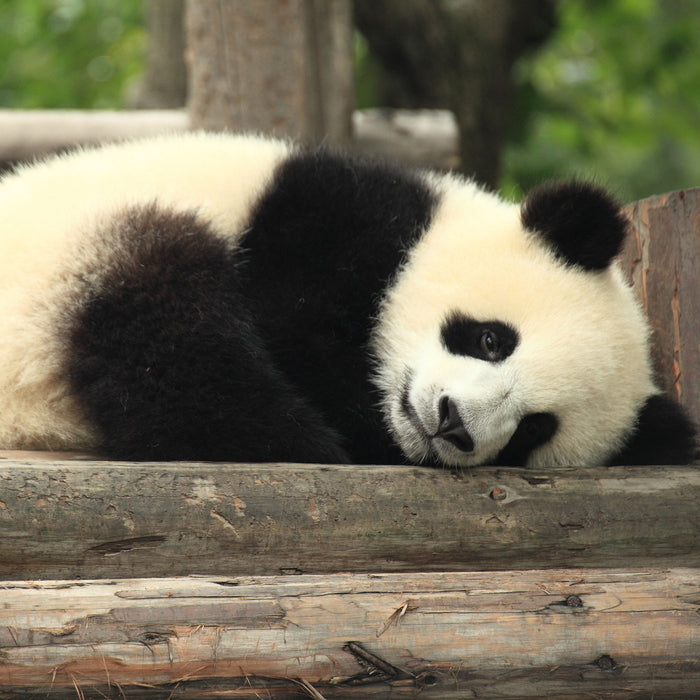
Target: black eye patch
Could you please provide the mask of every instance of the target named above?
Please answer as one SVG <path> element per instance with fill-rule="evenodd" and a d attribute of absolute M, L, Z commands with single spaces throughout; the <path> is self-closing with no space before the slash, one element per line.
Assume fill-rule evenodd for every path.
<path fill-rule="evenodd" d="M 518 333 L 509 325 L 496 321 L 477 321 L 457 312 L 452 312 L 443 323 L 441 329 L 441 341 L 446 350 L 452 354 L 467 356 L 490 362 L 499 362 L 505 359 L 513 353 L 519 341 Z"/>

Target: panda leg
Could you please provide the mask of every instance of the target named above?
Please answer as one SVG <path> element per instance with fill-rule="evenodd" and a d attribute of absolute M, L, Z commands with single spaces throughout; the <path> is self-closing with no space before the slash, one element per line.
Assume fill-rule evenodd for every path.
<path fill-rule="evenodd" d="M 109 231 L 113 259 L 101 262 L 99 291 L 85 288 L 73 313 L 67 338 L 68 374 L 72 388 L 99 434 L 102 453 L 113 458 L 145 460 L 284 461 L 341 463 L 349 461 L 340 438 L 275 365 L 255 325 L 253 312 L 237 284 L 235 254 L 194 215 L 169 212 L 150 207 L 132 210 Z"/>

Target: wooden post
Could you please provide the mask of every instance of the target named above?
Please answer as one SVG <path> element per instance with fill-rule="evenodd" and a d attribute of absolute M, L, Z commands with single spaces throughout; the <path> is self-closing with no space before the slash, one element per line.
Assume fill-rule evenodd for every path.
<path fill-rule="evenodd" d="M 4 583 L 0 592 L 0 698 L 35 696 L 63 697 L 294 698 L 412 698 L 519 697 L 615 698 L 652 697 L 694 698 L 700 685 L 700 571 L 683 569 L 634 571 L 575 569 L 494 573 L 376 574 L 264 577 L 221 577 Z"/>
<path fill-rule="evenodd" d="M 659 195 L 633 203 L 626 209 L 632 224 L 632 232 L 622 257 L 622 263 L 634 285 L 653 330 L 654 357 L 659 379 L 666 390 L 686 407 L 696 423 L 700 422 L 700 188 Z"/>
<path fill-rule="evenodd" d="M 190 93 L 189 108 L 192 126 L 196 128 L 262 132 L 291 137 L 315 143 L 327 139 L 333 143 L 348 144 L 351 138 L 351 119 L 353 102 L 352 23 L 350 0 L 304 0 L 240 2 L 220 2 L 216 0 L 188 0 L 186 16 Z"/>

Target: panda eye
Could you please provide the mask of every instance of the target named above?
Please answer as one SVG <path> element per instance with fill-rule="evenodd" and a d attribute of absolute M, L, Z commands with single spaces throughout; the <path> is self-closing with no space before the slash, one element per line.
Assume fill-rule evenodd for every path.
<path fill-rule="evenodd" d="M 453 312 L 446 317 L 440 329 L 440 339 L 444 348 L 452 354 L 472 357 L 476 359 L 492 362 L 500 362 L 511 355 L 519 342 L 519 336 L 517 332 L 512 326 L 495 320 L 491 321 L 478 321 L 458 312 Z"/>
<path fill-rule="evenodd" d="M 479 347 L 486 360 L 493 361 L 499 359 L 500 342 L 496 333 L 491 330 L 485 330 L 482 334 L 479 341 Z"/>

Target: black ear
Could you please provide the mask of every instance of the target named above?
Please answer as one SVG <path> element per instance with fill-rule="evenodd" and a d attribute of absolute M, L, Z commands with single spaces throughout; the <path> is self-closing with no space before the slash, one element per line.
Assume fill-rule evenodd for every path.
<path fill-rule="evenodd" d="M 545 184 L 531 191 L 521 205 L 521 219 L 525 228 L 542 236 L 551 246 L 559 257 L 568 263 L 579 265 L 588 270 L 601 270 L 607 267 L 620 251 L 627 231 L 627 222 L 618 204 L 605 190 L 592 184 L 578 181 Z"/>
<path fill-rule="evenodd" d="M 676 402 L 661 395 L 650 396 L 640 411 L 637 424 L 634 432 L 621 452 L 610 460 L 611 465 L 674 465 L 691 463 L 697 456 L 696 430 L 681 406 Z"/>

